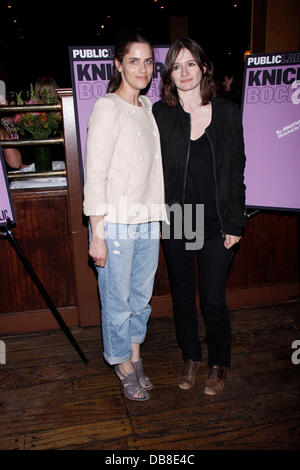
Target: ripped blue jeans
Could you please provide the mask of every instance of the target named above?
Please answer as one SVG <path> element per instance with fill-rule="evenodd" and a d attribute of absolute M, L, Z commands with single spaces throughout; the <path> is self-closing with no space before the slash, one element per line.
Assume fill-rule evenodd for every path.
<path fill-rule="evenodd" d="M 105 236 L 108 252 L 107 262 L 104 268 L 96 267 L 98 274 L 98 283 L 101 302 L 102 335 L 103 339 L 104 357 L 110 365 L 122 363 L 130 359 L 132 354 L 130 343 L 143 344 L 146 334 L 148 321 L 151 311 L 149 303 L 152 295 L 154 280 L 158 264 L 160 237 L 160 222 L 150 222 L 138 224 L 123 224 L 105 223 Z"/>

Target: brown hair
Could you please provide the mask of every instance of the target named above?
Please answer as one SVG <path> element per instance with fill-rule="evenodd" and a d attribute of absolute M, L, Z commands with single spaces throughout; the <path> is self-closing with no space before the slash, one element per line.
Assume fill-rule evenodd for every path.
<path fill-rule="evenodd" d="M 41 77 L 36 80 L 34 88 L 34 93 L 37 100 L 43 102 L 47 103 L 56 102 L 58 101 L 58 96 L 55 90 L 57 88 L 58 88 L 56 81 L 51 77 Z"/>
<path fill-rule="evenodd" d="M 119 36 L 116 43 L 115 48 L 115 52 L 114 56 L 121 64 L 124 57 L 129 51 L 131 44 L 136 43 L 144 43 L 148 44 L 152 52 L 152 56 L 154 54 L 153 50 L 154 48 L 151 42 L 143 36 L 140 32 L 136 31 L 132 31 L 123 31 Z M 117 69 L 114 63 L 112 76 L 108 85 L 107 92 L 112 93 L 120 87 L 122 79 L 121 74 Z"/>
<path fill-rule="evenodd" d="M 202 101 L 202 105 L 208 104 L 211 100 L 214 94 L 213 69 L 213 65 L 207 58 L 205 53 L 199 44 L 193 40 L 187 37 L 181 37 L 172 44 L 167 54 L 165 64 L 162 80 L 161 94 L 162 100 L 167 106 L 174 107 L 179 103 L 179 99 L 177 89 L 172 79 L 173 66 L 180 51 L 184 48 L 190 51 L 198 65 L 202 73 L 202 77 L 200 85 L 200 92 Z"/>

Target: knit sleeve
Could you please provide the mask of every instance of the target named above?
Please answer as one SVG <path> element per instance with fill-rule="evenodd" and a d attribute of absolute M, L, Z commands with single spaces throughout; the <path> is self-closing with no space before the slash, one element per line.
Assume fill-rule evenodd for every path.
<path fill-rule="evenodd" d="M 107 188 L 108 174 L 112 158 L 119 134 L 119 117 L 118 106 L 115 101 L 108 98 L 103 97 L 98 99 L 95 103 L 89 118 L 85 158 L 84 193 L 83 211 L 86 216 L 98 216 L 107 214 Z"/>

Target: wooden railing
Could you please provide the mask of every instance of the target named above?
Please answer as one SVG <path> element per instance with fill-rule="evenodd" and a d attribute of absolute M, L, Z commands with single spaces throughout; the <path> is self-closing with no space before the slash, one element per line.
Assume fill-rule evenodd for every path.
<path fill-rule="evenodd" d="M 8 106 L 0 106 L 0 114 L 6 114 L 26 112 L 62 112 L 62 107 L 61 102 L 57 104 L 18 105 Z M 0 146 L 3 148 L 8 148 L 26 146 L 48 145 L 63 144 L 64 146 L 64 136 L 60 137 L 56 137 L 44 139 L 26 139 L 4 140 L 0 140 Z M 56 170 L 58 171 L 38 172 L 26 172 L 22 173 L 15 171 L 10 171 L 8 174 L 8 179 L 17 179 L 49 177 L 66 176 L 66 170 Z"/>

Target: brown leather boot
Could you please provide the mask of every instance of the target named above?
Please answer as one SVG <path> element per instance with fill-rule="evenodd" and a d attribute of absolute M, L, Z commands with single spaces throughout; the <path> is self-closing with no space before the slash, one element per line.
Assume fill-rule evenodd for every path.
<path fill-rule="evenodd" d="M 208 395 L 216 395 L 222 391 L 225 383 L 226 369 L 221 367 L 217 365 L 214 366 L 210 368 L 208 378 L 205 385 L 204 393 Z"/>
<path fill-rule="evenodd" d="M 194 385 L 197 372 L 200 366 L 200 362 L 195 362 L 190 359 L 189 359 L 185 361 L 184 366 L 181 373 L 179 377 L 178 384 L 179 388 L 186 390 L 190 389 Z"/>

